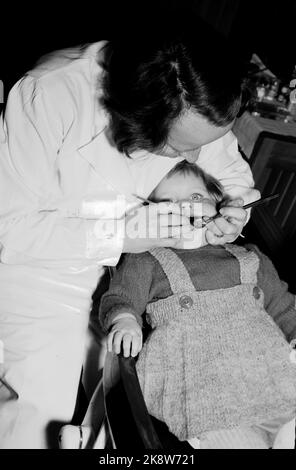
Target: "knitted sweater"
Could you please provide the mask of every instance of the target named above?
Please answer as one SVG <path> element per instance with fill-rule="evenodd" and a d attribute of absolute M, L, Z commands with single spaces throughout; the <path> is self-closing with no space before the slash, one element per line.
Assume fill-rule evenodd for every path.
<path fill-rule="evenodd" d="M 102 328 L 107 333 L 114 319 L 119 313 L 128 312 L 134 314 L 138 322 L 142 327 L 142 316 L 145 312 L 148 303 L 169 297 L 173 294 L 170 284 L 160 265 L 148 251 L 144 253 L 125 255 L 114 276 L 107 291 L 101 299 L 99 317 Z M 240 269 L 238 261 L 222 245 L 215 246 L 207 245 L 197 249 L 179 249 L 173 250 L 180 258 L 186 267 L 196 291 L 212 290 L 236 286 L 240 284 Z M 287 284 L 279 279 L 277 272 L 270 259 L 266 256 L 254 245 L 247 245 L 246 248 L 255 251 L 260 261 L 257 274 L 258 286 L 264 292 L 264 308 L 283 332 L 289 342 L 296 337 L 296 322 L 295 295 L 289 293 Z"/>
<path fill-rule="evenodd" d="M 171 431 L 182 440 L 199 436 L 208 431 L 261 423 L 289 412 L 296 412 L 296 366 L 289 362 L 290 349 L 279 328 L 264 309 L 264 294 L 258 285 L 258 269 L 262 256 L 255 248 L 248 250 L 228 244 L 223 250 L 216 247 L 212 252 L 220 255 L 220 268 L 211 271 L 216 288 L 212 289 L 202 283 L 202 273 L 199 253 L 206 250 L 193 250 L 186 266 L 176 251 L 168 249 L 154 249 L 150 253 L 162 270 L 162 276 L 168 279 L 172 293 L 164 298 L 151 293 L 151 282 L 146 292 L 151 299 L 146 308 L 149 320 L 154 329 L 142 349 L 137 364 L 137 369 L 141 386 L 149 412 L 166 423 Z M 291 338 L 295 331 L 295 297 L 286 292 L 286 286 L 276 279 L 275 270 L 271 268 L 268 279 L 277 291 L 270 292 L 269 307 L 273 305 L 272 296 L 278 294 L 277 300 L 280 304 L 280 312 L 271 308 L 275 319 L 287 328 L 286 334 Z M 238 283 L 233 285 L 232 269 L 224 269 L 234 257 L 239 266 Z M 110 318 L 118 311 L 132 312 L 131 305 L 127 308 L 126 295 L 122 304 L 109 308 Z M 200 277 L 193 282 L 188 267 L 190 261 L 193 268 L 199 271 Z M 139 281 L 134 277 L 132 287 L 134 297 Z M 157 279 L 156 291 L 159 292 L 161 278 Z M 135 316 L 139 319 L 139 314 L 133 305 Z M 103 300 L 102 313 L 107 296 Z M 223 285 L 217 288 L 219 280 Z M 202 266 L 206 271 L 207 262 Z M 203 287 L 198 290 L 196 284 Z"/>

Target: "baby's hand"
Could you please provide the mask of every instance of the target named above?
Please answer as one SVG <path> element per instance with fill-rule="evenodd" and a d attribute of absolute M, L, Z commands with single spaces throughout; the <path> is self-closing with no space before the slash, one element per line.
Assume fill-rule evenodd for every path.
<path fill-rule="evenodd" d="M 130 355 L 133 357 L 137 356 L 142 348 L 142 332 L 141 328 L 135 318 L 131 314 L 127 317 L 121 316 L 117 320 L 115 319 L 111 330 L 108 336 L 107 341 L 107 350 L 116 354 L 120 354 L 122 345 L 124 357 L 129 357 Z"/>
<path fill-rule="evenodd" d="M 246 210 L 242 208 L 243 204 L 244 204 L 242 199 L 236 199 L 232 200 L 227 200 L 221 207 L 219 211 L 222 217 L 218 217 L 212 222 L 207 225 L 206 238 L 207 242 L 213 245 L 229 243 L 233 242 L 240 234 L 246 222 L 247 218 L 247 214 Z"/>

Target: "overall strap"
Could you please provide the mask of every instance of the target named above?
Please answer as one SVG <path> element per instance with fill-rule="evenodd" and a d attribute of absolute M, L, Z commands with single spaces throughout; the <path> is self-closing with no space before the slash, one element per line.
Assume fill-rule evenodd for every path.
<path fill-rule="evenodd" d="M 229 252 L 234 256 L 235 256 L 239 263 L 240 267 L 240 275 L 242 284 L 248 283 L 252 283 L 257 284 L 257 274 L 259 266 L 259 258 L 255 252 L 247 250 L 247 249 L 241 246 L 229 244 L 225 244 L 225 249 Z"/>
<path fill-rule="evenodd" d="M 195 288 L 192 282 L 188 272 L 182 261 L 174 251 L 168 248 L 155 248 L 148 251 L 154 256 L 161 266 L 169 281 L 173 294 L 177 294 L 186 291 L 195 291 Z"/>

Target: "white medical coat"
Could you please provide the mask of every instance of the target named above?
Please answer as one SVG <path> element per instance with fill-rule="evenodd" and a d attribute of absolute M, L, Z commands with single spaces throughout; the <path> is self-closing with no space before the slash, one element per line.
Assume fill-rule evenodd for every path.
<path fill-rule="evenodd" d="M 126 208 L 135 203 L 134 193 L 146 197 L 178 160 L 143 152 L 135 152 L 130 160 L 110 145 L 106 136 L 108 117 L 99 104 L 101 68 L 97 61 L 105 42 L 101 41 L 84 48 L 69 49 L 52 54 L 38 66 L 17 82 L 10 92 L 5 115 L 0 130 L 0 258 L 3 264 L 36 264 L 44 266 L 81 266 L 93 264 L 116 265 L 122 250 L 122 224 L 110 225 L 110 230 L 102 234 L 97 219 L 121 219 Z M 230 194 L 243 197 L 246 203 L 257 198 L 258 193 L 251 189 L 253 180 L 250 169 L 238 151 L 236 137 L 230 132 L 223 137 L 202 147 L 197 163 L 206 171 L 219 179 Z"/>

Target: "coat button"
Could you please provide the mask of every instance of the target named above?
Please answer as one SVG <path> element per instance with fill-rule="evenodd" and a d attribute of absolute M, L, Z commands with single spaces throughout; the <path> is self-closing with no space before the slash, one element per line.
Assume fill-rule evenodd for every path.
<path fill-rule="evenodd" d="M 259 286 L 255 286 L 253 289 L 253 296 L 257 301 L 260 297 L 260 289 L 257 287 Z"/>
<path fill-rule="evenodd" d="M 181 308 L 189 309 L 193 304 L 193 300 L 190 296 L 184 295 L 182 296 L 181 296 L 179 300 L 179 305 L 180 303 Z"/>

